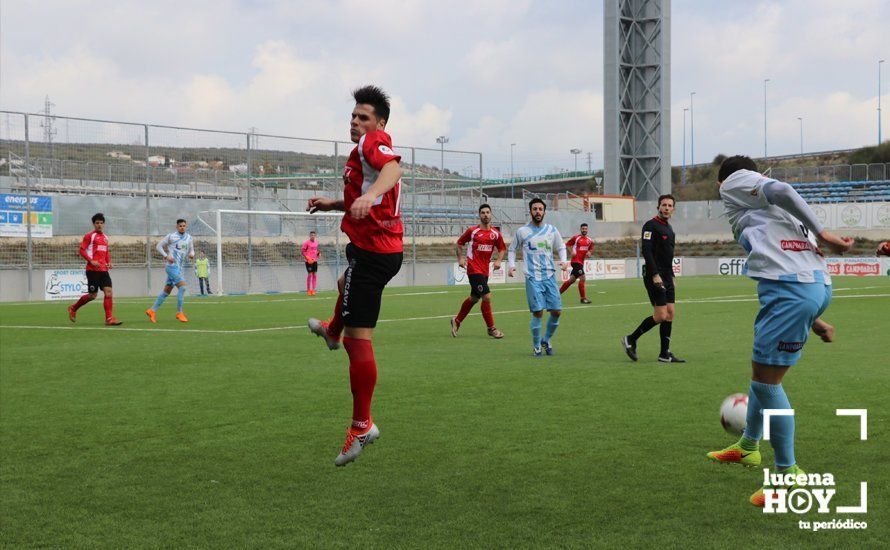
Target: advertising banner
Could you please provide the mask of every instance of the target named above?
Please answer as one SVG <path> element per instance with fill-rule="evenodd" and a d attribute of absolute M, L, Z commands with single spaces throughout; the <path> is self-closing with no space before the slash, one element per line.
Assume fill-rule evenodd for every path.
<path fill-rule="evenodd" d="M 84 269 L 59 269 L 57 270 L 45 270 L 45 300 L 53 300 L 74 299 L 78 298 L 83 294 L 87 293 L 87 281 Z"/>
<path fill-rule="evenodd" d="M 867 258 L 827 258 L 826 260 L 830 275 L 835 276 L 878 276 L 885 273 L 882 267 L 882 262 L 880 258 L 875 257 Z"/>
<path fill-rule="evenodd" d="M 677 277 L 682 275 L 682 264 L 683 260 L 681 256 L 673 258 L 673 263 L 672 268 L 674 276 Z"/>
<path fill-rule="evenodd" d="M 461 267 L 458 262 L 453 262 L 449 279 L 449 284 L 456 285 L 469 285 L 469 281 L 466 269 Z M 494 270 L 492 261 L 489 265 L 490 274 L 488 279 L 489 284 L 502 284 L 507 282 L 507 273 L 508 267 L 506 261 L 503 261 L 499 270 Z M 522 268 L 517 262 L 517 272 Z"/>
<path fill-rule="evenodd" d="M 717 271 L 719 275 L 730 276 L 737 276 L 743 274 L 743 268 L 746 261 L 746 257 L 729 257 L 725 258 L 719 258 Z"/>
<path fill-rule="evenodd" d="M 27 230 L 28 201 L 26 195 L 10 194 L 0 194 L 0 237 L 27 237 Z M 52 207 L 52 197 L 34 196 L 30 198 L 31 208 L 31 236 L 35 238 L 47 238 L 52 237 L 52 224 L 53 220 Z"/>

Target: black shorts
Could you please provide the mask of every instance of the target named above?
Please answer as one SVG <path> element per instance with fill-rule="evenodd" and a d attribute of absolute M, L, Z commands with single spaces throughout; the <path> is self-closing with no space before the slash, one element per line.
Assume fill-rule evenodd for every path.
<path fill-rule="evenodd" d="M 344 276 L 344 284 L 342 310 L 343 325 L 349 327 L 372 328 L 376 326 L 381 304 L 382 293 L 385 286 L 400 270 L 403 257 L 402 252 L 386 254 L 370 252 L 349 243 L 346 247 L 346 256 L 349 263 Z"/>
<path fill-rule="evenodd" d="M 477 274 L 469 274 L 468 277 L 471 290 L 471 295 L 477 298 L 479 298 L 491 292 L 488 283 L 488 276 Z"/>
<path fill-rule="evenodd" d="M 305 262 L 307 273 L 316 273 L 318 270 L 318 265 L 317 261 L 313 263 Z"/>
<path fill-rule="evenodd" d="M 94 271 L 86 270 L 86 276 L 88 284 L 88 293 L 92 294 L 97 292 L 101 289 L 108 287 L 112 287 L 112 281 L 108 272 L 106 271 Z"/>
<path fill-rule="evenodd" d="M 658 287 L 652 282 L 651 277 L 644 276 L 644 285 L 647 291 L 650 301 L 653 306 L 663 306 L 675 303 L 675 291 L 673 283 L 673 278 L 662 275 L 663 287 Z"/>
<path fill-rule="evenodd" d="M 572 270 L 570 275 L 578 278 L 585 275 L 584 268 L 584 263 L 572 262 L 571 265 Z"/>

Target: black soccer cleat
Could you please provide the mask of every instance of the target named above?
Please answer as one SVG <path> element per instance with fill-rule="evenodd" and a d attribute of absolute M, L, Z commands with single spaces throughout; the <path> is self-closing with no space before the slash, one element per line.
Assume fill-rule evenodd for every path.
<path fill-rule="evenodd" d="M 581 305 L 582 304 L 589 304 L 593 303 L 589 300 L 590 299 L 584 298 L 580 300 Z"/>
<path fill-rule="evenodd" d="M 631 360 L 636 362 L 638 359 L 636 351 L 636 342 L 631 343 L 631 342 L 628 336 L 624 336 L 622 339 L 622 344 L 624 348 L 626 353 Z"/>
<path fill-rule="evenodd" d="M 664 354 L 661 354 L 658 358 L 658 362 L 671 363 L 686 363 L 686 361 L 682 359 L 675 356 L 672 352 L 669 351 Z"/>

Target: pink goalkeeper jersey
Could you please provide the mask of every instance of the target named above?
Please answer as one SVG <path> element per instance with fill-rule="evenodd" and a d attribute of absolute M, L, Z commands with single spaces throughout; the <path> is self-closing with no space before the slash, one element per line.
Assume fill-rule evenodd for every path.
<path fill-rule="evenodd" d="M 317 261 L 318 257 L 318 241 L 307 240 L 302 244 L 301 251 L 302 255 L 307 259 L 313 261 Z"/>

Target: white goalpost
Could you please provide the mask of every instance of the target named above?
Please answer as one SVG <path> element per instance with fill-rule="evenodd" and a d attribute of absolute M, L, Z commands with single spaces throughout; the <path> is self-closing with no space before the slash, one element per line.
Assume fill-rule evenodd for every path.
<path fill-rule="evenodd" d="M 301 245 L 309 238 L 310 231 L 316 232 L 322 255 L 319 265 L 319 288 L 323 289 L 332 285 L 345 261 L 340 246 L 340 223 L 343 213 L 323 212 L 314 213 L 283 211 L 222 210 L 200 212 L 197 219 L 211 231 L 215 240 L 215 254 L 207 254 L 212 258 L 211 277 L 216 286 L 215 294 L 245 294 L 295 292 L 304 290 L 306 272 L 300 250 Z"/>

